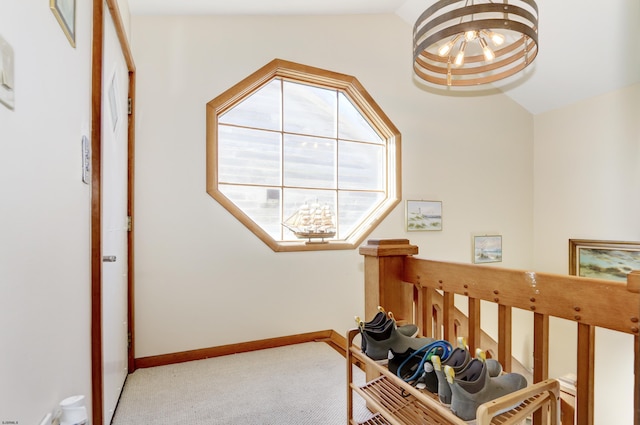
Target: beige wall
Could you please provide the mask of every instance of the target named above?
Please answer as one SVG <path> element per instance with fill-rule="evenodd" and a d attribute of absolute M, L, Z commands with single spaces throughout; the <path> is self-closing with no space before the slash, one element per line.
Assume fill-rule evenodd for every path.
<path fill-rule="evenodd" d="M 560 109 L 535 116 L 534 163 L 535 186 L 534 191 L 534 264 L 536 269 L 556 273 L 568 273 L 568 239 L 584 239 L 640 241 L 640 84 L 590 99 Z M 599 329 L 596 333 L 596 364 L 601 366 L 595 370 L 596 400 L 596 424 L 632 424 L 633 388 L 633 342 L 631 336 Z M 575 373 L 576 325 L 559 319 L 551 322 L 552 338 L 550 369 L 551 376 L 558 376 L 568 372 Z"/>
<path fill-rule="evenodd" d="M 637 88 L 601 97 L 534 117 L 505 96 L 445 97 L 432 94 L 412 82 L 410 63 L 410 27 L 394 15 L 380 16 L 255 18 L 249 17 L 132 17 L 132 43 L 138 69 L 137 232 L 136 307 L 137 357 L 180 351 L 324 329 L 346 330 L 355 314 L 362 315 L 362 261 L 357 252 L 273 253 L 205 193 L 205 103 L 275 57 L 299 62 L 356 76 L 403 133 L 403 198 L 443 200 L 444 228 L 443 232 L 404 232 L 404 205 L 398 206 L 370 238 L 406 237 L 420 246 L 422 257 L 469 262 L 471 233 L 496 232 L 504 236 L 504 260 L 499 266 L 566 273 L 568 237 L 638 239 L 638 201 L 638 168 Z M 514 353 L 529 367 L 532 345 L 528 330 L 514 333 Z M 554 340 L 571 340 L 570 332 L 553 323 Z M 572 366 L 554 360 L 551 374 L 573 372 Z M 495 313 L 488 304 L 483 319 L 490 331 L 494 325 Z M 516 311 L 513 318 L 530 328 L 531 313 Z M 595 414 L 611 417 L 612 409 L 598 405 Z M 601 197 L 588 195 L 586 188 L 595 183 Z M 599 331 L 607 342 L 617 337 Z M 563 345 L 558 346 L 556 355 L 563 357 Z M 616 404 L 628 402 L 625 397 L 617 397 Z M 628 420 L 623 406 L 620 421 Z M 627 374 L 620 385 L 628 385 Z M 606 392 L 604 384 L 597 391 Z"/>
<path fill-rule="evenodd" d="M 327 329 L 343 332 L 354 325 L 353 315 L 363 315 L 363 285 L 362 260 L 357 251 L 274 253 L 205 192 L 205 103 L 276 57 L 356 76 L 402 133 L 404 199 L 443 200 L 444 226 L 443 232 L 404 232 L 404 204 L 398 206 L 370 238 L 408 238 L 420 246 L 421 256 L 470 262 L 472 232 L 498 232 L 504 236 L 505 258 L 502 266 L 529 267 L 532 255 L 533 117 L 503 94 L 481 97 L 442 97 L 420 89 L 411 79 L 411 27 L 395 15 L 330 17 L 132 17 L 132 45 L 138 71 L 136 201 L 136 357 L 148 356 Z"/>
<path fill-rule="evenodd" d="M 85 394 L 90 408 L 91 395 L 90 330 L 90 186 L 81 182 L 81 136 L 90 134 L 91 1 L 77 1 L 76 49 L 71 47 L 49 7 L 49 1 L 0 1 L 0 34 L 13 48 L 15 56 L 15 110 L 11 111 L 0 104 L 0 418 L 1 422 L 37 425 L 47 412 L 53 412 L 61 400 L 71 395 Z"/>

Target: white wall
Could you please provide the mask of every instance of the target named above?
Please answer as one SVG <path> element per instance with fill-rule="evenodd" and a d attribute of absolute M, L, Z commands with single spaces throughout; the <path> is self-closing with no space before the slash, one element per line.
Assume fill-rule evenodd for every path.
<path fill-rule="evenodd" d="M 90 333 L 90 187 L 81 182 L 81 136 L 90 134 L 91 1 L 77 1 L 76 49 L 71 47 L 50 9 L 48 1 L 5 0 L 0 3 L 0 34 L 13 48 L 15 55 L 15 111 L 0 105 L 0 351 L 0 421 L 24 424 L 36 424 L 64 398 L 76 394 L 86 394 L 89 407 L 91 398 Z"/>
<path fill-rule="evenodd" d="M 353 315 L 364 316 L 362 260 L 357 251 L 274 253 L 205 192 L 205 103 L 276 57 L 356 76 L 402 133 L 404 199 L 443 200 L 444 228 L 442 232 L 404 232 L 404 204 L 398 206 L 369 238 L 408 238 L 419 246 L 423 257 L 469 262 L 471 257 L 471 233 L 496 231 L 504 236 L 505 267 L 528 267 L 532 256 L 533 116 L 502 94 L 483 97 L 441 97 L 421 89 L 411 80 L 411 27 L 395 15 L 330 17 L 132 17 L 132 46 L 137 68 L 136 231 L 136 358 L 327 329 L 343 332 L 354 326 Z"/>
<path fill-rule="evenodd" d="M 590 99 L 564 108 L 535 116 L 534 171 L 535 178 L 534 201 L 534 263 L 536 269 L 554 273 L 568 273 L 568 239 L 582 239 L 640 241 L 640 110 L 640 84 Z M 633 342 L 631 336 L 599 329 L 596 335 L 596 364 L 603 365 L 595 370 L 596 399 L 595 424 L 613 423 L 620 424 L 632 423 L 633 391 Z M 559 376 L 566 373 L 575 373 L 576 325 L 559 319 L 551 322 L 550 376 Z"/>

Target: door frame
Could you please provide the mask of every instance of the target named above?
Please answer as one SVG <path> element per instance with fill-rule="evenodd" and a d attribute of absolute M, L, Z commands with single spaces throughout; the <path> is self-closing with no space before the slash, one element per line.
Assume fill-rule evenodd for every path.
<path fill-rule="evenodd" d="M 134 350 L 134 258 L 133 252 L 134 244 L 133 228 L 134 218 L 134 171 L 135 125 L 135 65 L 118 5 L 116 0 L 93 0 L 92 47 L 91 67 L 92 71 L 91 104 L 91 254 L 91 356 L 92 388 L 92 425 L 103 425 L 104 397 L 102 326 L 102 191 L 101 183 L 102 173 L 102 85 L 104 28 L 103 21 L 106 12 L 112 18 L 129 73 L 129 100 L 130 104 L 128 117 L 127 214 L 131 222 L 127 238 L 128 266 L 128 297 L 127 308 L 129 341 L 128 352 L 128 373 L 135 371 Z M 104 11 L 105 2 L 109 11 Z"/>

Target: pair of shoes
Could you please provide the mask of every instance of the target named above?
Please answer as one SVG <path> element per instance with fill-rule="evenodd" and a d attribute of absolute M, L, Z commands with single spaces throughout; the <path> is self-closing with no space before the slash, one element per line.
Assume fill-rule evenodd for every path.
<path fill-rule="evenodd" d="M 438 380 L 431 360 L 434 355 L 440 358 L 446 358 L 452 353 L 452 347 L 450 343 L 444 340 L 437 340 L 417 350 L 410 348 L 403 353 L 396 353 L 393 349 L 389 350 L 389 356 L 388 369 L 397 376 L 419 389 L 426 389 L 433 393 L 438 393 Z"/>
<path fill-rule="evenodd" d="M 363 324 L 359 327 L 362 340 L 361 345 L 362 350 L 368 357 L 381 364 L 386 364 L 388 361 L 388 355 L 390 349 L 397 353 L 402 353 L 406 351 L 410 348 L 415 350 L 419 349 L 436 340 L 432 338 L 418 338 L 405 335 L 401 330 L 404 327 L 398 328 L 395 323 L 395 320 L 392 319 L 383 324 L 383 326 L 374 330 L 367 329 Z"/>
<path fill-rule="evenodd" d="M 477 408 L 482 404 L 526 387 L 527 382 L 523 375 L 515 373 L 502 374 L 496 377 L 490 376 L 487 362 L 477 358 L 470 361 L 468 365 L 463 371 L 456 373 L 451 366 L 445 366 L 444 372 L 452 393 L 450 409 L 455 415 L 466 421 L 475 420 Z"/>
<path fill-rule="evenodd" d="M 391 311 L 387 314 L 381 306 L 377 306 L 379 311 L 370 322 L 363 322 L 357 315 L 354 319 L 361 330 L 363 326 L 370 334 L 378 333 L 384 330 L 389 321 L 393 321 L 395 327 L 395 320 Z M 402 334 L 409 337 L 415 337 L 419 331 L 418 327 L 414 324 L 405 324 L 407 325 L 396 326 L 398 331 Z M 362 337 L 361 348 L 363 352 L 366 350 L 366 339 Z"/>
<path fill-rule="evenodd" d="M 472 359 L 468 350 L 463 347 L 456 347 L 447 358 L 435 356 L 431 359 L 438 381 L 438 394 L 440 402 L 448 407 L 451 403 L 452 393 L 451 388 L 444 371 L 446 367 L 450 367 L 455 375 L 460 374 L 468 367 Z M 477 357 L 485 361 L 488 371 L 489 377 L 498 377 L 502 372 L 502 365 L 497 361 L 493 359 L 486 359 L 485 354 L 482 350 L 476 350 Z"/>

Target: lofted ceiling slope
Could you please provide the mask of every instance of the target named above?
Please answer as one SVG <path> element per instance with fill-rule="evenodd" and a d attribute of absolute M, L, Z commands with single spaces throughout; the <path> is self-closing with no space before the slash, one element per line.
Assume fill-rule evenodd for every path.
<path fill-rule="evenodd" d="M 603 2 L 576 0 L 537 0 L 539 11 L 539 53 L 536 61 L 521 74 L 493 85 L 533 114 L 542 113 L 640 82 L 640 0 L 610 0 Z M 207 0 L 127 0 L 132 15 L 295 15 L 396 14 L 411 25 L 426 8 L 433 4 L 433 0 Z"/>

